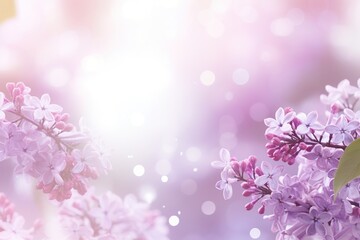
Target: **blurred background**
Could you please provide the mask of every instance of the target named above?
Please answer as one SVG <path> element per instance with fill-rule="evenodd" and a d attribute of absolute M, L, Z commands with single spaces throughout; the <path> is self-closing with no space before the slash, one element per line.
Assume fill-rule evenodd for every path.
<path fill-rule="evenodd" d="M 273 116 L 278 107 L 292 107 L 297 111 L 323 110 L 319 98 L 326 84 L 335 85 L 342 79 L 349 79 L 354 85 L 359 77 L 360 43 L 360 2 L 355 0 L 336 1 L 324 0 L 198 0 L 20 0 L 14 1 L 15 16 L 5 19 L 11 9 L 10 0 L 1 0 L 0 12 L 0 87 L 3 91 L 7 81 L 22 81 L 31 87 L 34 95 L 50 93 L 53 102 L 63 106 L 71 115 L 71 121 L 76 124 L 81 117 L 92 130 L 101 137 L 110 154 L 114 170 L 94 183 L 99 191 L 111 190 L 122 196 L 131 193 L 148 202 L 168 219 L 171 240 L 223 240 L 274 239 L 269 223 L 256 213 L 256 208 L 251 212 L 244 211 L 244 204 L 250 200 L 241 196 L 240 186 L 235 185 L 233 199 L 224 201 L 221 194 L 214 186 L 220 178 L 220 171 L 210 168 L 210 161 L 217 160 L 220 147 L 228 148 L 239 160 L 255 153 L 261 160 L 267 160 L 266 156 L 263 118 Z M 0 188 L 17 204 L 17 210 L 32 220 L 46 213 L 47 198 L 32 187 L 24 187 L 24 181 L 12 175 L 10 163 L 1 162 Z M 294 167 L 288 167 L 288 171 L 294 171 Z"/>

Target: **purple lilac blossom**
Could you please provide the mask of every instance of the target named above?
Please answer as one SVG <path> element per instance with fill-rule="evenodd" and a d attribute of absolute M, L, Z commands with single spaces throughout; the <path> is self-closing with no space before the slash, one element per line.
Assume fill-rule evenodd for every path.
<path fill-rule="evenodd" d="M 314 110 L 307 114 L 297 113 L 290 108 L 280 108 L 276 111 L 275 118 L 268 118 L 264 121 L 267 128 L 265 132 L 266 139 L 269 141 L 266 146 L 268 156 L 279 164 L 273 168 L 268 161 L 262 161 L 260 166 L 256 166 L 256 158 L 252 156 L 247 159 L 239 161 L 234 158 L 230 160 L 230 153 L 222 148 L 221 153 L 226 153 L 227 158 L 221 157 L 221 164 L 213 164 L 214 167 L 224 166 L 220 180 L 217 185 L 218 189 L 232 193 L 232 184 L 239 181 L 243 190 L 242 195 L 251 199 L 244 207 L 250 211 L 255 205 L 259 204 L 258 213 L 265 214 L 264 218 L 272 222 L 271 230 L 277 233 L 276 239 L 280 240 L 291 239 L 299 239 L 354 240 L 359 239 L 360 223 L 360 179 L 354 179 L 343 188 L 335 198 L 333 187 L 334 176 L 341 157 L 347 146 L 359 136 L 360 124 L 359 112 L 357 111 L 360 98 L 360 79 L 357 86 L 352 86 L 348 80 L 342 80 L 337 87 L 326 86 L 327 95 L 321 95 L 321 101 L 331 108 L 324 114 L 327 118 L 325 122 L 318 122 L 318 112 Z M 284 162 L 289 165 L 296 164 L 298 171 L 296 175 L 290 175 L 285 172 Z M 225 199 L 230 198 L 232 194 L 227 193 L 223 195 Z"/>

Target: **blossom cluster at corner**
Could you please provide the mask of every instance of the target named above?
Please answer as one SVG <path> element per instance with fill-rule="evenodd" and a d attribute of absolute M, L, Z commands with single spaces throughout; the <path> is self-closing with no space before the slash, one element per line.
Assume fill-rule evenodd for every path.
<path fill-rule="evenodd" d="M 40 232 L 41 227 L 40 222 L 35 222 L 33 227 L 28 229 L 24 226 L 25 224 L 25 220 L 23 216 L 16 212 L 13 203 L 11 203 L 3 193 L 0 193 L 0 239 L 5 240 L 26 240 L 41 239 L 40 235 L 41 231 Z"/>
<path fill-rule="evenodd" d="M 220 161 L 214 161 L 211 166 L 222 169 L 221 180 L 217 182 L 216 188 L 223 191 L 224 198 L 229 199 L 232 195 L 234 183 L 240 182 L 243 189 L 242 195 L 251 199 L 245 207 L 249 211 L 258 203 L 258 213 L 271 212 L 264 217 L 272 222 L 272 231 L 277 233 L 276 239 L 302 239 L 309 236 L 319 239 L 354 240 L 360 238 L 360 180 L 356 179 L 347 184 L 334 199 L 333 180 L 341 156 L 348 145 L 355 139 L 359 138 L 360 130 L 360 113 L 358 103 L 360 96 L 360 79 L 357 86 L 352 86 L 348 80 L 342 80 L 337 87 L 326 86 L 327 95 L 321 95 L 321 101 L 328 106 L 329 110 L 325 112 L 326 122 L 319 122 L 317 110 L 309 113 L 296 112 L 290 108 L 279 108 L 275 114 L 275 118 L 268 118 L 264 121 L 267 128 L 265 132 L 266 139 L 269 141 L 266 146 L 268 156 L 278 163 L 274 167 L 267 161 L 263 161 L 258 167 L 256 157 L 252 156 L 240 161 L 230 155 L 229 151 L 225 149 L 220 150 Z M 299 172 L 295 175 L 291 175 L 284 172 L 285 167 L 278 162 L 286 163 L 290 165 L 297 164 Z"/>
<path fill-rule="evenodd" d="M 135 239 L 148 240 L 168 240 L 167 235 L 168 231 L 165 218 L 161 216 L 159 212 L 155 210 L 150 210 L 147 203 L 139 201 L 132 195 L 127 195 L 123 200 L 119 197 L 111 192 L 107 192 L 101 195 L 96 195 L 91 191 L 82 196 L 78 195 L 69 200 L 64 202 L 60 208 L 60 220 L 63 226 L 66 237 L 64 239 L 73 240 L 80 240 L 84 239 L 91 240 L 131 240 Z"/>
<path fill-rule="evenodd" d="M 92 178 L 97 178 L 100 172 L 107 172 L 111 167 L 110 163 L 101 147 L 90 136 L 88 132 L 82 129 L 78 130 L 69 121 L 69 114 L 63 112 L 62 107 L 51 103 L 50 95 L 44 94 L 39 98 L 30 94 L 32 89 L 21 83 L 8 83 L 6 86 L 8 93 L 8 97 L 0 91 L 0 161 L 11 160 L 15 162 L 15 172 L 19 174 L 26 174 L 35 178 L 37 182 L 37 187 L 45 193 L 50 194 L 50 198 L 62 201 L 71 197 L 72 188 L 83 194 L 86 192 L 86 188 L 87 179 Z"/>

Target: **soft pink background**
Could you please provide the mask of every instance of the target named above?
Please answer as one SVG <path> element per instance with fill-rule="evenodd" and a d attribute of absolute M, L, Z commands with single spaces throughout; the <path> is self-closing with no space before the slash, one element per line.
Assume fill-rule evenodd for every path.
<path fill-rule="evenodd" d="M 223 201 L 221 192 L 214 188 L 220 172 L 210 167 L 210 162 L 218 158 L 218 150 L 224 146 L 240 159 L 253 153 L 266 161 L 263 118 L 272 116 L 277 107 L 291 106 L 298 111 L 323 110 L 319 98 L 326 84 L 336 85 L 340 80 L 347 78 L 354 84 L 359 76 L 360 44 L 360 2 L 353 0 L 342 1 L 212 0 L 197 1 L 183 0 L 17 0 L 17 17 L 0 24 L 0 70 L 1 90 L 8 81 L 23 81 L 32 88 L 34 94 L 50 93 L 54 102 L 63 106 L 76 124 L 81 117 L 104 141 L 111 153 L 114 170 L 94 183 L 100 191 L 112 190 L 122 196 L 132 192 L 141 199 L 151 202 L 152 207 L 160 209 L 166 218 L 176 214 L 180 220 L 179 225 L 170 228 L 170 240 L 225 240 L 252 239 L 249 233 L 252 228 L 260 228 L 260 239 L 272 239 L 274 235 L 270 231 L 270 224 L 254 211 L 246 212 L 243 207 L 247 200 L 240 196 L 240 186 L 235 186 L 235 194 L 231 200 Z M 49 215 L 47 200 L 30 184 L 12 176 L 10 163 L 1 162 L 0 190 L 6 193 L 17 204 L 18 210 L 31 220 L 42 215 Z M 203 214 L 201 206 L 206 201 L 212 201 L 217 208 L 212 215 Z M 145 168 L 145 175 L 138 177 L 132 171 L 138 163 Z M 168 182 L 161 182 L 162 175 L 168 176 Z"/>

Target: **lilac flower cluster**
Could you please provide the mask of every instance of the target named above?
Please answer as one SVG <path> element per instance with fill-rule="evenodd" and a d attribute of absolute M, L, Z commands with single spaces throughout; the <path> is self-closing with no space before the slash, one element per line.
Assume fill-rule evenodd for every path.
<path fill-rule="evenodd" d="M 28 174 L 36 179 L 38 188 L 44 192 L 50 194 L 50 198 L 62 201 L 71 197 L 71 190 L 74 189 L 83 195 L 86 191 L 86 181 L 91 178 L 95 179 L 100 172 L 105 172 L 111 168 L 110 164 L 104 153 L 95 142 L 90 137 L 88 133 L 82 130 L 77 130 L 69 121 L 69 114 L 63 112 L 62 107 L 52 103 L 49 94 L 43 94 L 40 98 L 30 95 L 31 89 L 22 83 L 8 83 L 6 86 L 9 96 L 7 97 L 0 91 L 0 161 L 11 160 L 15 162 L 15 172 L 19 174 Z"/>
<path fill-rule="evenodd" d="M 148 204 L 137 201 L 135 197 L 130 195 L 123 200 L 111 192 L 98 196 L 92 191 L 87 190 L 87 180 L 97 178 L 100 172 L 106 172 L 112 168 L 105 152 L 97 142 L 92 139 L 87 129 L 77 130 L 68 120 L 70 115 L 62 112 L 62 107 L 51 103 L 49 94 L 44 94 L 40 98 L 30 95 L 30 88 L 21 83 L 8 83 L 6 87 L 9 93 L 7 98 L 4 93 L 0 92 L 0 161 L 14 161 L 16 174 L 28 174 L 36 179 L 38 188 L 50 195 L 50 199 L 57 199 L 60 209 L 59 217 L 67 237 L 56 236 L 56 239 L 87 240 L 168 240 L 167 236 L 168 230 L 165 219 L 157 211 L 149 210 Z M 40 221 L 35 222 L 34 227 L 28 229 L 24 227 L 25 220 L 21 215 L 14 211 L 14 205 L 0 192 L 0 240 L 30 240 L 51 239 L 43 233 Z"/>
<path fill-rule="evenodd" d="M 229 199 L 232 195 L 232 183 L 241 182 L 241 187 L 244 189 L 242 195 L 252 199 L 244 208 L 251 211 L 255 204 L 259 204 L 258 212 L 263 215 L 267 209 L 271 213 L 263 218 L 272 220 L 272 231 L 277 233 L 276 239 L 308 239 L 345 240 L 360 239 L 360 179 L 356 179 L 348 183 L 335 198 L 333 187 L 334 176 L 341 156 L 348 145 L 360 136 L 360 111 L 356 111 L 358 101 L 360 97 L 360 79 L 357 86 L 352 86 L 348 80 L 342 80 L 337 87 L 326 86 L 327 95 L 321 95 L 321 101 L 330 108 L 325 114 L 326 122 L 322 123 L 318 121 L 318 114 L 315 110 L 307 114 L 303 113 L 297 113 L 291 108 L 280 108 L 276 111 L 275 118 L 268 118 L 264 121 L 267 128 L 265 134 L 268 141 L 266 147 L 268 156 L 275 161 L 281 161 L 290 165 L 297 164 L 299 172 L 295 175 L 284 173 L 284 165 L 278 165 L 274 167 L 267 161 L 263 161 L 260 166 L 256 165 L 257 159 L 253 156 L 241 161 L 231 157 L 229 151 L 225 149 L 220 150 L 220 161 L 211 162 L 213 167 L 222 169 L 221 180 L 216 183 L 216 188 L 223 191 L 224 198 Z"/>
<path fill-rule="evenodd" d="M 82 196 L 78 195 L 70 200 L 63 203 L 60 209 L 60 217 L 66 233 L 66 239 L 73 240 L 135 240 L 168 240 L 167 234 L 168 230 L 166 226 L 166 220 L 160 215 L 158 211 L 150 210 L 148 204 L 138 201 L 133 195 L 129 195 L 122 199 L 110 192 L 104 194 L 99 196 L 90 191 Z"/>
<path fill-rule="evenodd" d="M 14 206 L 5 196 L 4 194 L 0 193 L 0 239 L 5 240 L 32 240 L 37 234 L 41 227 L 39 222 L 35 222 L 33 228 L 26 229 L 24 225 L 25 221 L 24 217 L 14 210 Z"/>

